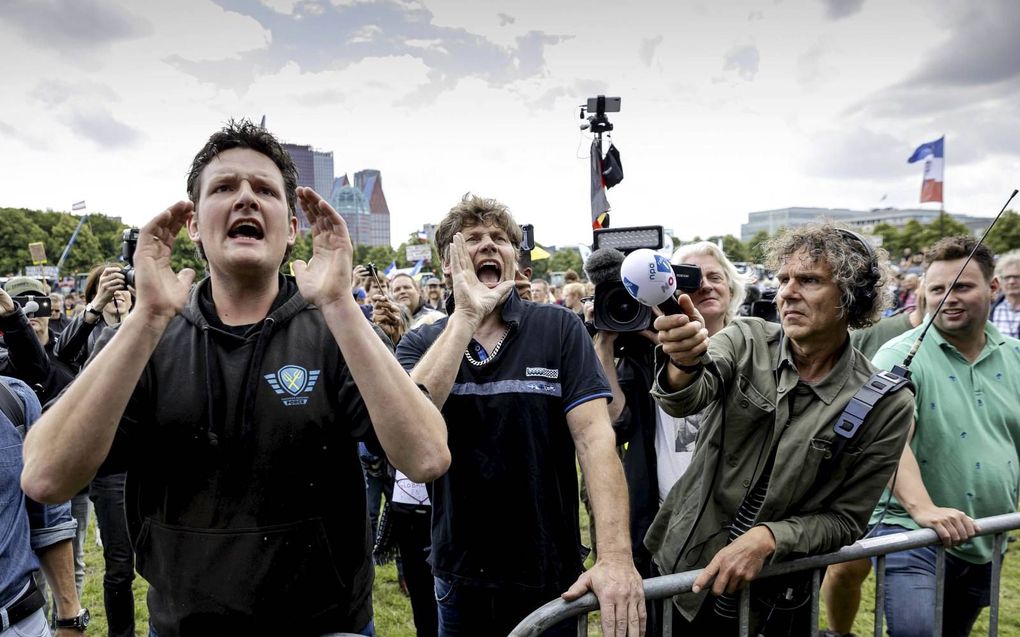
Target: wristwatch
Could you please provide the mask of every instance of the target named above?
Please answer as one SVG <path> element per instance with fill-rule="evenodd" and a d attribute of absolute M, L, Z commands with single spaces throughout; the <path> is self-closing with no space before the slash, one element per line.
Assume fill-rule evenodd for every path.
<path fill-rule="evenodd" d="M 678 363 L 671 358 L 669 358 L 670 363 L 675 367 L 686 374 L 693 374 L 703 367 L 703 363 L 699 359 L 697 363 L 693 365 L 683 365 Z"/>
<path fill-rule="evenodd" d="M 78 631 L 84 633 L 90 622 L 90 613 L 87 608 L 81 608 L 75 617 L 68 619 L 56 619 L 55 626 L 56 629 L 73 629 Z"/>
<path fill-rule="evenodd" d="M 102 312 L 94 307 L 91 302 L 85 307 L 85 312 L 93 315 L 97 317 L 102 317 Z"/>

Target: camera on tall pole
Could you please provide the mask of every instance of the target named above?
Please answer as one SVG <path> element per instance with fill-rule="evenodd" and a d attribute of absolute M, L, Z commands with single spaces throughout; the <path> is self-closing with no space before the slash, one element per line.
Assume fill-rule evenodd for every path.
<path fill-rule="evenodd" d="M 603 154 L 603 135 L 611 132 L 614 127 L 605 114 L 621 111 L 621 98 L 601 95 L 593 98 L 588 98 L 586 104 L 580 106 L 580 119 L 586 120 L 581 126 L 581 130 L 589 130 L 593 135 L 591 150 L 591 209 L 592 229 L 596 230 L 609 227 L 609 214 L 610 207 L 605 191 L 623 180 L 623 171 L 619 153 L 610 140 L 610 146 L 607 152 Z"/>

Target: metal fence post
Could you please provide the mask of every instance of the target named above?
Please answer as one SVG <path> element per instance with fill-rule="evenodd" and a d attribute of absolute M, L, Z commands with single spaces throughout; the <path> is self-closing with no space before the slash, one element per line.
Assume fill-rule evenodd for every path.
<path fill-rule="evenodd" d="M 885 575 L 886 555 L 880 555 L 876 557 L 875 572 L 876 579 L 875 594 L 874 637 L 882 637 L 884 622 L 885 582 Z"/>
<path fill-rule="evenodd" d="M 1004 537 L 1004 533 L 999 533 L 994 536 L 991 574 L 990 593 L 990 600 L 991 604 L 989 618 L 989 637 L 997 637 L 998 620 L 999 610 L 999 601 L 1001 580 L 1002 552 Z"/>
<path fill-rule="evenodd" d="M 740 637 L 749 637 L 750 607 L 750 585 L 749 583 L 740 591 L 739 608 L 739 633 Z"/>
<path fill-rule="evenodd" d="M 811 602 L 812 606 L 811 619 L 811 637 L 818 637 L 819 633 L 819 622 L 820 606 L 819 599 L 820 595 L 821 575 L 824 569 L 814 569 L 812 572 L 812 585 Z"/>
<path fill-rule="evenodd" d="M 944 546 L 940 542 L 936 549 L 936 564 L 935 615 L 933 625 L 934 630 L 932 634 L 942 636 L 945 588 L 945 571 L 946 551 Z"/>

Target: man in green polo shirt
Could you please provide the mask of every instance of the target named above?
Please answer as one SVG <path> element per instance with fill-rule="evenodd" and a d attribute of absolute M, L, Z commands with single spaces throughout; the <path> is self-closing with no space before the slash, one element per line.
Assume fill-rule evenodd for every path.
<path fill-rule="evenodd" d="M 946 558 L 943 636 L 968 635 L 982 607 L 989 605 L 992 537 L 973 537 L 979 531 L 974 519 L 1016 511 L 1020 474 L 1020 417 L 1016 399 L 1020 392 L 1020 340 L 1002 335 L 987 319 L 990 305 L 1000 287 L 994 276 L 994 256 L 988 248 L 980 246 L 952 291 L 911 365 L 916 393 L 915 426 L 910 444 L 904 451 L 892 497 L 886 511 L 884 495 L 872 518 L 878 536 L 926 527 L 935 529 L 949 550 Z M 890 636 L 932 635 L 935 610 L 935 548 L 927 547 L 888 555 L 886 565 L 885 607 Z M 976 243 L 974 237 L 962 236 L 942 239 L 926 252 L 925 294 L 929 308 L 936 307 Z M 876 355 L 873 363 L 885 369 L 902 362 L 922 329 L 922 325 L 888 342 Z"/>

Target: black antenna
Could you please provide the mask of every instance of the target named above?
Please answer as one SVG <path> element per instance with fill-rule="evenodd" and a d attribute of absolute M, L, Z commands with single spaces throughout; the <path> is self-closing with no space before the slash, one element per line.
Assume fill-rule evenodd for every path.
<path fill-rule="evenodd" d="M 1009 197 L 989 226 L 975 245 L 956 276 L 948 288 L 922 331 L 912 346 L 901 366 L 905 375 L 909 378 L 909 367 L 928 331 L 960 278 L 976 252 L 1014 197 L 1018 194 L 1018 190 L 1014 189 Z M 894 372 L 899 371 L 894 368 Z"/>

